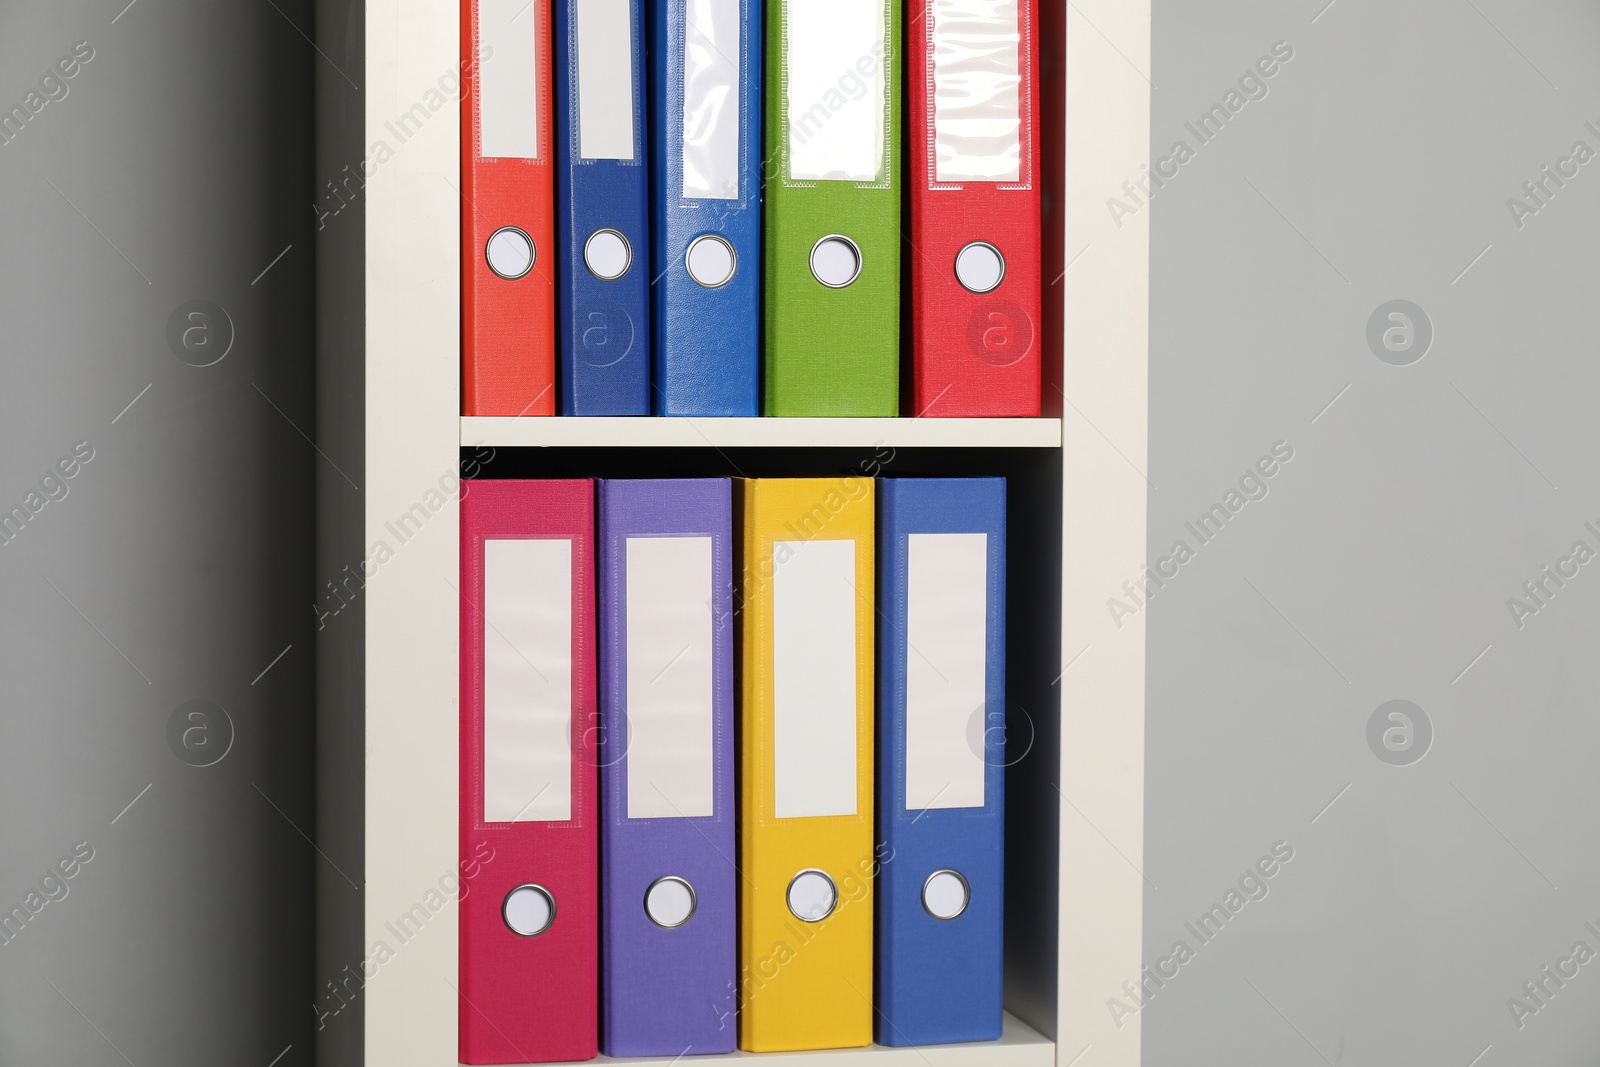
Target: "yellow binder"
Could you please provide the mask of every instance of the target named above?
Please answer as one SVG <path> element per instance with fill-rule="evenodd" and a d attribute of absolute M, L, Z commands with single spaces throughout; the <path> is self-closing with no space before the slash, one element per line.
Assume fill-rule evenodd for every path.
<path fill-rule="evenodd" d="M 879 861 L 873 835 L 874 496 L 871 478 L 757 479 L 738 482 L 743 582 L 740 860 L 740 1048 L 757 1052 L 861 1046 L 872 1042 L 873 879 Z"/>

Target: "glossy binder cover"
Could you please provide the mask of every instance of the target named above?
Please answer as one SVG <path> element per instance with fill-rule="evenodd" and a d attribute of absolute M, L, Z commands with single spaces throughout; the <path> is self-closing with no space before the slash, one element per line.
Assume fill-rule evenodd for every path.
<path fill-rule="evenodd" d="M 851 476 L 843 479 L 758 479 L 736 483 L 742 496 L 735 509 L 742 513 L 741 852 L 739 1047 L 756 1052 L 862 1046 L 872 1042 L 873 878 L 880 858 L 873 837 L 874 504 L 872 480 Z"/>
<path fill-rule="evenodd" d="M 565 415 L 647 415 L 650 411 L 650 268 L 644 123 L 645 67 L 641 0 L 554 0 L 557 136 L 556 213 L 559 254 L 558 315 L 560 411 Z"/>
<path fill-rule="evenodd" d="M 734 738 L 731 487 L 727 479 L 601 481 L 598 488 L 601 681 L 602 937 L 602 1049 L 608 1056 L 671 1057 L 733 1051 L 736 1032 Z"/>
<path fill-rule="evenodd" d="M 885 480 L 880 483 L 879 579 L 884 620 L 880 643 L 878 829 L 891 855 L 879 874 L 877 904 L 878 1044 L 915 1045 L 995 1039 L 1001 1036 L 1004 764 L 1005 480 L 1000 478 Z"/>
<path fill-rule="evenodd" d="M 772 0 L 769 21 L 766 122 L 768 164 L 765 197 L 766 252 L 763 318 L 765 414 L 783 416 L 894 416 L 898 414 L 900 323 L 900 4 L 894 0 Z"/>
<path fill-rule="evenodd" d="M 909 9 L 918 15 L 906 34 L 909 91 L 907 172 L 911 190 L 911 240 L 917 251 L 910 262 L 914 414 L 927 417 L 1038 416 L 1041 390 L 1041 198 L 1037 154 L 1039 99 L 1038 83 L 1037 0 L 914 0 Z"/>
<path fill-rule="evenodd" d="M 594 741 L 595 651 L 593 636 L 592 483 L 588 481 L 474 480 L 461 499 L 460 846 L 462 860 L 475 859 L 481 871 L 460 903 L 459 994 L 459 1056 L 468 1065 L 588 1059 L 597 1055 L 598 811 Z"/>
<path fill-rule="evenodd" d="M 761 247 L 761 0 L 655 0 L 650 12 L 652 278 L 653 410 L 657 415 L 754 416 L 759 414 Z"/>
<path fill-rule="evenodd" d="M 550 0 L 462 0 L 461 228 L 462 242 L 462 413 L 469 416 L 551 415 L 555 413 L 554 239 L 550 69 Z M 408 117 L 398 119 L 402 141 Z"/>

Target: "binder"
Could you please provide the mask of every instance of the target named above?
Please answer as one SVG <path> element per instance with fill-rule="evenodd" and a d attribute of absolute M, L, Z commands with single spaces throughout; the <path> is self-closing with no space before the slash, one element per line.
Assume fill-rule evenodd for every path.
<path fill-rule="evenodd" d="M 769 21 L 766 124 L 769 161 L 765 199 L 766 253 L 764 297 L 765 414 L 785 416 L 893 416 L 898 414 L 900 261 L 900 4 L 891 0 L 772 0 L 774 15 Z"/>
<path fill-rule="evenodd" d="M 761 0 L 661 0 L 650 7 L 650 76 L 654 96 L 650 147 L 652 156 L 653 410 L 658 415 L 751 416 L 759 414 L 759 306 L 762 253 L 760 207 Z"/>
<path fill-rule="evenodd" d="M 557 134 L 556 215 L 560 283 L 558 287 L 560 410 L 565 415 L 648 415 L 650 410 L 649 246 L 644 118 L 644 54 L 640 0 L 554 0 Z"/>
<path fill-rule="evenodd" d="M 914 414 L 932 417 L 993 416 L 1034 417 L 1041 411 L 1041 198 L 1037 156 L 1038 89 L 1037 0 L 917 0 L 911 8 L 919 15 L 907 35 L 910 95 L 908 142 L 913 254 L 910 265 Z"/>
<path fill-rule="evenodd" d="M 873 836 L 873 482 L 867 478 L 753 480 L 741 482 L 742 543 L 741 870 L 739 1047 L 758 1052 L 868 1045 L 872 1038 L 873 879 L 880 859 Z"/>
<path fill-rule="evenodd" d="M 597 1055 L 598 819 L 593 721 L 595 710 L 592 567 L 592 483 L 585 481 L 478 480 L 461 500 L 460 845 L 463 861 L 474 857 L 480 872 L 460 901 L 459 982 L 459 1053 L 462 1063 L 477 1064 L 587 1059 Z"/>
<path fill-rule="evenodd" d="M 461 141 L 462 243 L 463 415 L 506 416 L 555 414 L 553 177 L 551 163 L 550 0 L 462 0 L 463 85 Z"/>
<path fill-rule="evenodd" d="M 602 1050 L 609 1056 L 676 1056 L 732 1052 L 736 1027 L 735 863 L 731 486 L 728 479 L 602 481 L 598 490 L 601 678 L 602 940 Z"/>
<path fill-rule="evenodd" d="M 887 479 L 881 482 L 880 568 L 882 627 L 880 683 L 879 832 L 892 856 L 879 875 L 877 907 L 878 1044 L 899 1046 L 998 1039 L 1002 1026 L 1003 810 L 1004 806 L 1005 482 L 1002 478 L 965 479 Z"/>

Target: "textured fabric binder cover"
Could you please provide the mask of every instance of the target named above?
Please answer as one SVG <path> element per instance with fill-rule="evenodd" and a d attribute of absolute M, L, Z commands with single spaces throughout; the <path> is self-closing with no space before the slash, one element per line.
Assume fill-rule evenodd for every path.
<path fill-rule="evenodd" d="M 731 1052 L 735 1044 L 735 860 L 731 486 L 727 479 L 600 481 L 598 495 L 600 549 L 599 582 L 601 657 L 602 873 L 602 1049 L 609 1056 L 671 1056 Z M 703 590 L 701 604 L 709 604 L 712 633 L 712 762 L 714 814 L 705 817 L 629 818 L 628 660 L 629 538 L 710 537 L 712 544 L 711 586 Z M 687 923 L 669 930 L 652 922 L 643 907 L 647 891 L 657 878 L 680 876 L 693 887 L 698 903 Z M 673 650 L 653 650 L 652 663 L 664 660 L 663 674 L 674 667 Z"/>
<path fill-rule="evenodd" d="M 762 90 L 762 3 L 758 0 L 656 0 L 650 13 L 652 278 L 653 410 L 656 415 L 754 416 L 759 414 L 760 309 L 762 248 L 760 111 Z M 732 198 L 686 196 L 684 180 L 684 138 L 704 138 L 704 131 L 685 130 L 685 74 L 686 6 L 691 4 L 705 13 L 730 6 L 738 16 L 737 49 L 694 35 L 697 55 L 738 61 L 737 89 L 718 100 L 709 100 L 694 118 L 702 125 L 725 108 L 734 107 L 739 128 L 736 189 L 724 189 Z M 711 234 L 728 241 L 737 257 L 732 279 L 718 288 L 704 288 L 687 273 L 686 257 L 693 240 Z"/>
<path fill-rule="evenodd" d="M 764 414 L 776 416 L 840 416 L 893 417 L 899 413 L 901 203 L 899 130 L 901 126 L 900 3 L 884 3 L 885 42 L 880 53 L 861 55 L 841 49 L 837 56 L 839 81 L 853 94 L 860 65 L 881 65 L 886 78 L 888 104 L 881 180 L 872 183 L 832 180 L 790 180 L 788 163 L 791 150 L 785 92 L 786 77 L 785 21 L 791 7 L 816 0 L 773 0 L 768 21 L 766 128 L 768 163 L 764 213 L 765 241 L 763 332 Z M 862 251 L 860 276 L 845 288 L 828 288 L 812 276 L 810 254 L 820 240 L 836 233 L 853 239 Z M 825 96 L 814 105 L 831 112 L 834 98 Z"/>
<path fill-rule="evenodd" d="M 558 60 L 554 81 L 558 116 L 556 210 L 559 257 L 559 386 L 562 415 L 647 415 L 650 411 L 650 269 L 645 142 L 645 92 L 643 27 L 639 0 L 617 0 L 616 9 L 626 8 L 628 51 L 606 53 L 603 77 L 628 80 L 632 87 L 632 158 L 586 158 L 581 144 L 579 10 L 584 0 L 554 0 L 555 50 Z M 632 255 L 623 275 L 607 280 L 597 276 L 585 262 L 585 246 L 591 236 L 607 228 L 623 235 Z M 606 27 L 620 38 L 623 27 Z M 583 52 L 593 58 L 597 50 L 591 46 Z"/>
<path fill-rule="evenodd" d="M 1018 170 L 1015 180 L 939 180 L 935 131 L 935 21 L 942 16 L 957 24 L 953 34 L 967 29 L 968 54 L 950 77 L 957 91 L 972 84 L 971 61 L 986 47 L 971 32 L 972 13 L 987 6 L 949 0 L 914 0 L 911 9 L 920 15 L 908 31 L 906 45 L 909 79 L 908 180 L 911 186 L 911 240 L 917 254 L 910 256 L 914 413 L 918 417 L 1039 416 L 1041 387 L 1041 198 L 1037 156 L 1038 95 L 1037 0 L 1009 0 L 989 7 L 1015 7 L 1019 36 L 1013 47 L 1017 50 Z M 974 241 L 993 245 L 1004 257 L 1004 274 L 995 288 L 979 295 L 962 286 L 954 270 L 959 252 Z"/>
<path fill-rule="evenodd" d="M 739 1048 L 757 1052 L 867 1045 L 872 1040 L 872 880 L 878 858 L 873 840 L 873 482 L 850 476 L 843 479 L 759 479 L 735 483 L 742 515 L 742 661 L 740 866 L 741 870 Z M 854 598 L 855 814 L 801 818 L 777 818 L 775 811 L 775 568 L 818 542 L 854 539 L 854 573 L 845 594 Z M 790 912 L 786 896 L 791 879 L 808 868 L 826 872 L 838 886 L 838 905 L 820 922 L 803 922 Z"/>
<path fill-rule="evenodd" d="M 1002 901 L 1003 897 L 1005 481 L 999 478 L 969 479 L 886 479 L 882 481 L 879 568 L 883 625 L 879 682 L 880 772 L 878 782 L 879 834 L 891 851 L 879 875 L 877 929 L 878 1016 L 876 1041 L 887 1046 L 998 1039 L 1002 1025 Z M 907 639 L 915 629 L 908 613 L 908 545 L 913 534 L 987 534 L 983 701 L 967 725 L 967 743 L 982 751 L 982 806 L 907 808 L 908 658 L 920 655 Z M 970 903 L 956 919 L 939 920 L 923 907 L 923 887 L 934 871 L 956 870 L 970 885 Z"/>
<path fill-rule="evenodd" d="M 465 485 L 461 503 L 460 840 L 462 861 L 475 860 L 481 869 L 460 902 L 459 993 L 459 1053 L 464 1064 L 513 1063 L 589 1059 L 597 1055 L 598 817 L 593 720 L 596 705 L 592 574 L 593 487 L 591 481 L 476 480 Z M 565 822 L 485 822 L 485 641 L 504 638 L 485 632 L 485 541 L 558 539 L 571 541 L 572 609 L 571 815 Z M 511 931 L 501 914 L 508 892 L 527 883 L 546 887 L 555 899 L 556 917 L 547 931 L 527 938 Z"/>
<path fill-rule="evenodd" d="M 461 205 L 462 265 L 462 414 L 469 416 L 553 415 L 555 411 L 555 270 L 550 121 L 550 0 L 532 0 L 525 12 L 504 22 L 506 30 L 529 33 L 537 83 L 532 103 L 537 109 L 537 158 L 485 158 L 480 92 L 483 70 L 494 58 L 479 58 L 480 7 L 488 6 L 496 17 L 510 14 L 493 6 L 507 0 L 462 0 Z M 486 252 L 490 237 L 505 226 L 520 229 L 533 241 L 534 261 L 527 273 L 513 280 L 499 276 L 489 267 Z"/>

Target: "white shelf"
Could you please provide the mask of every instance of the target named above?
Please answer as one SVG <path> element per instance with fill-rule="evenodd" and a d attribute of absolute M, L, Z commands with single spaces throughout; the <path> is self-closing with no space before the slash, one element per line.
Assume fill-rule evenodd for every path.
<path fill-rule="evenodd" d="M 691 418 L 669 417 L 462 417 L 460 443 L 508 447 L 866 447 L 1059 448 L 1061 443 L 1061 420 L 1050 418 Z"/>
<path fill-rule="evenodd" d="M 874 1045 L 858 1048 L 782 1053 L 754 1053 L 741 1051 L 709 1057 L 617 1058 L 601 1056 L 584 1064 L 624 1064 L 633 1067 L 669 1067 L 673 1065 L 702 1064 L 712 1067 L 733 1061 L 770 1063 L 782 1061 L 783 1067 L 1055 1067 L 1055 1046 L 1051 1041 L 1011 1015 L 1006 1014 L 1002 1037 L 997 1041 L 974 1043 L 893 1047 Z"/>
<path fill-rule="evenodd" d="M 1148 341 L 1149 210 L 1113 222 L 1104 202 L 1149 160 L 1150 0 L 1085 0 L 1039 7 L 1057 55 L 1045 77 L 1064 174 L 1046 167 L 1041 177 L 1058 210 L 1047 228 L 1047 315 L 1061 319 L 1044 354 L 1046 401 L 1061 397 L 1066 419 L 461 418 L 459 348 L 459 109 L 427 104 L 459 76 L 458 0 L 329 0 L 318 8 L 318 38 L 351 76 L 321 80 L 319 174 L 332 175 L 381 143 L 356 200 L 319 235 L 318 445 L 341 464 L 319 487 L 319 573 L 346 603 L 319 633 L 318 848 L 326 862 L 319 877 L 317 991 L 350 1003 L 317 1032 L 318 1061 L 340 1067 L 444 1067 L 458 1056 L 458 926 L 452 906 L 395 952 L 388 927 L 458 867 L 459 518 L 453 493 L 463 446 L 614 449 L 544 466 L 695 468 L 703 456 L 654 462 L 645 449 L 825 448 L 976 449 L 950 464 L 1009 469 L 1032 480 L 1016 501 L 1013 545 L 1031 560 L 1031 626 L 1016 627 L 1014 679 L 1048 743 L 1006 773 L 1019 798 L 1016 848 L 1008 848 L 1006 1004 L 1012 1012 L 1001 1041 L 977 1044 L 762 1054 L 789 1067 L 1066 1067 L 1091 1046 L 1094 1067 L 1139 1067 L 1140 1016 L 1112 1022 L 1104 1003 L 1141 969 L 1143 880 L 1125 859 L 1143 852 L 1143 615 L 1118 630 L 1105 613 L 1102 593 L 1141 573 L 1145 557 Z M 382 941 L 394 952 L 377 975 L 346 977 Z"/>

